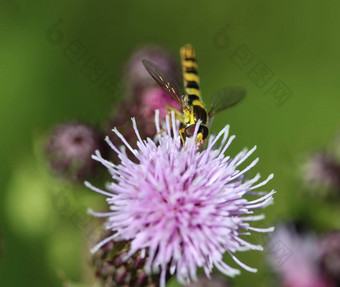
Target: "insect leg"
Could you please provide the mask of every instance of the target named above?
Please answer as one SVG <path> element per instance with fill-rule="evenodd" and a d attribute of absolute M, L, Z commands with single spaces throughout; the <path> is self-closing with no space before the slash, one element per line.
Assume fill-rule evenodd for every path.
<path fill-rule="evenodd" d="M 166 104 L 166 108 L 168 111 L 168 115 L 170 116 L 172 111 L 174 112 L 175 118 L 179 120 L 182 123 L 184 123 L 184 119 L 182 118 L 184 118 L 183 113 L 182 113 L 178 110 L 171 106 L 167 105 Z M 160 131 L 156 134 L 161 134 L 167 130 L 165 129 Z M 181 138 L 183 143 L 184 141 L 183 137 L 180 132 Z M 172 123 L 170 120 L 170 125 L 171 127 Z"/>
<path fill-rule="evenodd" d="M 196 140 L 196 144 L 199 143 L 200 143 L 199 148 L 202 148 L 204 146 L 205 142 L 205 140 L 203 140 L 203 135 L 200 131 L 197 135 Z"/>
<path fill-rule="evenodd" d="M 172 107 L 167 105 L 166 107 L 168 110 L 170 114 L 172 110 L 173 111 L 176 119 L 178 119 L 182 124 L 183 127 L 185 120 L 184 122 L 184 117 L 183 113 Z M 182 143 L 183 147 L 185 142 L 183 135 L 184 133 L 185 135 L 185 127 L 184 127 L 179 130 L 179 134 L 181 138 Z"/>
<path fill-rule="evenodd" d="M 171 111 L 173 111 L 175 115 L 175 118 L 179 120 L 182 123 L 184 123 L 184 117 L 183 113 L 171 106 L 167 105 L 166 104 L 166 109 L 167 109 L 169 114 L 171 114 Z"/>
<path fill-rule="evenodd" d="M 179 132 L 181 138 L 182 144 L 183 147 L 185 143 L 185 141 L 183 135 L 184 133 L 185 135 L 185 127 L 184 127 L 180 129 Z"/>

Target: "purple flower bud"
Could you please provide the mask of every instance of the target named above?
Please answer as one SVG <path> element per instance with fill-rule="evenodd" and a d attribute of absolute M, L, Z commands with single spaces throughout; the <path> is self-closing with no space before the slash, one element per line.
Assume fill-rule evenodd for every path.
<path fill-rule="evenodd" d="M 91 154 L 96 150 L 103 150 L 103 142 L 101 134 L 93 127 L 87 124 L 79 123 L 68 123 L 61 125 L 54 130 L 47 143 L 45 149 L 52 171 L 73 181 L 81 181 L 90 176 L 93 175 L 96 166 L 91 158 Z"/>
<path fill-rule="evenodd" d="M 305 162 L 302 168 L 302 179 L 307 189 L 317 192 L 319 194 L 330 194 L 340 190 L 340 165 L 335 159 L 335 158 L 329 155 L 324 152 L 321 152 L 310 155 Z"/>
<path fill-rule="evenodd" d="M 316 236 L 311 233 L 298 233 L 294 226 L 289 225 L 276 227 L 274 234 L 270 237 L 269 246 L 269 261 L 281 280 L 282 286 L 289 287 L 333 287 L 322 273 L 319 266 L 321 252 L 317 240 Z"/>
<path fill-rule="evenodd" d="M 321 267 L 327 277 L 335 283 L 335 286 L 340 286 L 340 232 L 338 229 L 337 231 L 331 232 L 321 237 L 320 241 L 321 251 Z"/>
<path fill-rule="evenodd" d="M 144 270 L 146 259 L 138 253 L 126 260 L 125 258 L 128 253 L 129 242 L 127 241 L 115 243 L 111 241 L 102 246 L 93 256 L 93 263 L 95 270 L 96 277 L 101 279 L 104 284 L 103 285 L 107 287 L 123 287 L 127 286 L 144 287 L 153 287 L 158 285 L 159 278 L 156 276 L 148 276 Z"/>

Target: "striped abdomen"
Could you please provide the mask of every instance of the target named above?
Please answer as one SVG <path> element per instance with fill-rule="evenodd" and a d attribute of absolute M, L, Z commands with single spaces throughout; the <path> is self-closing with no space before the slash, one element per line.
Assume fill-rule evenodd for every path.
<path fill-rule="evenodd" d="M 187 97 L 187 104 L 192 108 L 191 111 L 190 120 L 188 120 L 187 125 L 191 125 L 196 124 L 197 120 L 201 120 L 203 125 L 206 125 L 208 121 L 208 117 L 206 109 L 202 101 L 201 102 L 199 83 L 198 68 L 196 60 L 196 53 L 191 45 L 186 45 L 182 47 L 180 52 L 181 56 L 184 85 Z"/>
<path fill-rule="evenodd" d="M 199 78 L 197 70 L 196 55 L 194 50 L 191 45 L 184 45 L 186 46 L 182 47 L 180 52 L 181 56 L 182 68 L 183 74 L 184 86 L 186 93 L 188 96 L 192 96 L 192 99 L 195 99 L 195 95 L 199 100 L 200 98 L 199 82 Z"/>

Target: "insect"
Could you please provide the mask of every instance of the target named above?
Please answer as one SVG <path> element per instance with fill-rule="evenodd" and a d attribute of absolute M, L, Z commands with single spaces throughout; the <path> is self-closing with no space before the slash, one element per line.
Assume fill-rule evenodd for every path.
<path fill-rule="evenodd" d="M 202 147 L 209 133 L 209 120 L 217 113 L 233 106 L 243 99 L 246 93 L 243 88 L 233 87 L 224 88 L 215 94 L 212 98 L 210 111 L 208 112 L 201 98 L 199 84 L 198 68 L 196 60 L 196 54 L 192 46 L 188 44 L 180 49 L 184 87 L 185 93 L 180 87 L 175 80 L 171 78 L 165 73 L 155 64 L 145 59 L 142 60 L 143 65 L 154 79 L 181 107 L 183 111 L 179 111 L 171 106 L 167 106 L 168 111 L 174 111 L 176 117 L 182 124 L 180 131 L 180 135 L 184 145 L 185 138 L 193 136 L 198 121 L 200 121 L 200 125 L 197 133 L 196 142 L 200 142 Z"/>

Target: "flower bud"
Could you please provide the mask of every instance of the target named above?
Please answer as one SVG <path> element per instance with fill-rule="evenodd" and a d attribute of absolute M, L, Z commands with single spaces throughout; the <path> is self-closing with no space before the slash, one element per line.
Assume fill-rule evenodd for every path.
<path fill-rule="evenodd" d="M 335 158 L 329 155 L 324 152 L 320 152 L 311 155 L 308 157 L 302 167 L 302 179 L 306 188 L 309 190 L 317 192 L 320 194 L 331 194 L 340 189 L 340 165 L 335 159 Z"/>
<path fill-rule="evenodd" d="M 73 181 L 81 181 L 94 174 L 96 163 L 91 158 L 91 156 L 95 150 L 103 150 L 104 147 L 102 137 L 98 131 L 93 127 L 87 124 L 79 123 L 66 123 L 56 128 L 52 133 L 46 145 L 45 151 L 52 171 Z"/>
<path fill-rule="evenodd" d="M 319 266 L 320 258 L 320 250 L 316 236 L 309 231 L 304 230 L 300 231 L 297 227 L 290 224 L 277 226 L 274 233 L 271 237 L 269 243 L 270 250 L 268 254 L 270 264 L 280 279 L 281 283 L 280 286 L 295 287 L 305 287 L 309 286 L 318 287 L 332 287 L 329 283 L 327 279 L 321 271 Z"/>
<path fill-rule="evenodd" d="M 329 279 L 335 283 L 335 286 L 340 286 L 340 230 L 336 230 L 338 231 L 331 232 L 321 237 L 320 241 L 321 249 L 321 267 L 323 271 Z"/>
<path fill-rule="evenodd" d="M 146 259 L 141 256 L 140 252 L 136 254 L 127 260 L 125 260 L 129 246 L 129 242 L 126 241 L 122 242 L 116 242 L 110 241 L 99 249 L 93 256 L 93 263 L 95 270 L 96 277 L 101 279 L 104 287 L 121 287 L 125 286 L 146 287 L 154 287 L 158 286 L 159 277 L 153 275 L 152 277 L 147 275 L 144 270 L 145 261 Z"/>

